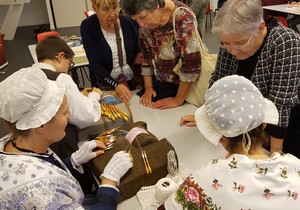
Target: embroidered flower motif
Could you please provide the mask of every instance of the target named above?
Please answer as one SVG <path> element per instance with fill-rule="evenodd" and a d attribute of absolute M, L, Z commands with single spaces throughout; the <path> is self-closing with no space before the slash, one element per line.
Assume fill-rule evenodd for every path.
<path fill-rule="evenodd" d="M 3 174 L 2 172 L 1 179 L 4 183 L 5 182 L 9 180 L 10 178 L 10 174 L 8 172 L 4 172 Z"/>
<path fill-rule="evenodd" d="M 180 186 L 177 191 L 175 201 L 183 206 L 184 209 L 202 210 L 203 209 L 207 210 L 214 209 L 221 209 L 214 204 L 213 203 L 212 199 L 205 194 L 203 189 L 196 184 L 192 179 L 192 177 L 188 177 Z"/>
<path fill-rule="evenodd" d="M 19 163 L 21 164 L 18 164 L 12 168 L 13 170 L 16 174 L 17 175 L 22 174 L 23 176 L 26 172 L 26 170 L 28 166 L 26 163 L 26 165 L 23 163 Z"/>
<path fill-rule="evenodd" d="M 218 163 L 218 159 L 212 159 L 212 164 L 217 164 Z"/>
<path fill-rule="evenodd" d="M 200 203 L 199 200 L 198 193 L 195 188 L 191 187 L 188 187 L 185 193 L 185 195 L 188 201 L 193 203 L 197 203 L 199 207 L 199 205 L 198 203 Z"/>
<path fill-rule="evenodd" d="M 261 174 L 266 175 L 268 171 L 268 168 L 266 167 L 261 167 L 257 165 L 256 164 L 257 173 Z"/>
<path fill-rule="evenodd" d="M 237 191 L 236 190 L 240 193 L 244 193 L 245 191 L 245 186 L 240 184 L 237 184 L 235 181 L 234 184 L 233 191 Z"/>
<path fill-rule="evenodd" d="M 288 192 L 288 199 L 291 198 L 295 200 L 299 199 L 298 198 L 298 192 L 291 192 L 289 189 Z"/>
<path fill-rule="evenodd" d="M 270 189 L 265 188 L 263 196 L 266 200 L 268 200 L 273 196 L 276 194 L 271 193 Z"/>
<path fill-rule="evenodd" d="M 288 178 L 287 173 L 287 169 L 288 168 L 284 167 L 281 172 L 281 177 L 286 178 Z"/>
<path fill-rule="evenodd" d="M 235 158 L 234 156 L 232 160 L 229 164 L 230 168 L 233 169 L 237 169 L 238 168 L 237 165 L 237 160 L 236 162 Z"/>
<path fill-rule="evenodd" d="M 218 190 L 221 186 L 222 188 L 222 185 L 218 183 L 218 180 L 214 178 L 213 183 L 211 186 L 212 186 L 214 190 Z"/>
<path fill-rule="evenodd" d="M 295 168 L 297 175 L 298 173 L 299 178 L 300 176 L 300 169 L 296 170 Z"/>

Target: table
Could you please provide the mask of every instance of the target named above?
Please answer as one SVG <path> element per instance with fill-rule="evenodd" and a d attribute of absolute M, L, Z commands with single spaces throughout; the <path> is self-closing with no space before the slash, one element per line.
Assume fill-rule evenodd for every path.
<path fill-rule="evenodd" d="M 193 171 L 207 163 L 213 158 L 225 158 L 226 153 L 222 146 L 220 145 L 215 146 L 205 139 L 196 127 L 180 127 L 179 124 L 180 118 L 184 115 L 189 114 L 193 114 L 197 108 L 193 105 L 187 103 L 179 107 L 165 110 L 156 110 L 139 104 L 139 98 L 136 94 L 136 91 L 132 91 L 133 96 L 130 102 L 130 107 L 132 111 L 134 121 L 143 121 L 147 123 L 148 130 L 155 135 L 158 139 L 167 138 L 176 150 L 179 162 L 184 164 L 188 168 Z M 120 203 L 117 209 L 120 210 L 141 210 L 137 197 L 133 195 L 133 197 Z"/>
<path fill-rule="evenodd" d="M 1 27 L 1 30 L 2 34 L 6 34 L 4 36 L 4 40 L 11 40 L 14 38 L 15 34 L 23 8 L 25 3 L 30 3 L 30 0 L 0 0 L 0 5 L 10 5 L 6 15 L 3 23 Z"/>
<path fill-rule="evenodd" d="M 300 9 L 290 8 L 288 8 L 288 4 L 281 4 L 277 5 L 273 5 L 267 6 L 263 6 L 263 9 L 268 10 L 280 12 L 287 13 L 287 14 L 300 15 Z"/>

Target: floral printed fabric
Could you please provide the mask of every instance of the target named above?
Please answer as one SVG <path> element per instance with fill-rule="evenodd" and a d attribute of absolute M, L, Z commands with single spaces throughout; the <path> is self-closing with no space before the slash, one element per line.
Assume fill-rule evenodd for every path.
<path fill-rule="evenodd" d="M 269 159 L 263 160 L 258 160 L 250 159 L 246 156 L 237 154 L 232 155 L 225 160 L 217 159 L 212 160 L 209 164 L 196 171 L 182 183 L 178 189 L 165 203 L 166 209 L 189 209 L 196 210 L 206 209 L 251 210 L 276 209 L 280 210 L 285 209 L 294 210 L 299 209 L 300 203 L 299 195 L 300 189 L 300 160 L 289 154 L 281 155 L 277 153 Z"/>
<path fill-rule="evenodd" d="M 84 195 L 79 184 L 60 160 L 56 155 L 56 157 L 64 169 L 62 169 L 43 160 L 34 156 L 35 154 L 31 154 L 25 155 L 9 153 L 3 153 L 3 147 L 9 139 L 10 135 L 0 139 L 0 209 L 73 209 L 80 208 L 80 203 L 82 203 Z"/>
<path fill-rule="evenodd" d="M 142 57 L 142 75 L 155 75 L 158 80 L 162 82 L 179 83 L 179 79 L 185 82 L 195 82 L 199 77 L 201 65 L 200 53 L 200 49 L 194 25 L 194 20 L 192 15 L 188 10 L 183 10 L 177 13 L 175 18 L 176 22 L 176 39 L 174 36 L 174 29 L 172 21 L 159 28 L 153 29 L 140 29 L 140 34 Z M 180 60 L 182 64 L 180 70 L 180 78 L 173 70 Z M 174 0 L 175 6 L 187 7 L 187 6 L 178 1 Z M 152 68 L 146 67 L 152 64 Z"/>

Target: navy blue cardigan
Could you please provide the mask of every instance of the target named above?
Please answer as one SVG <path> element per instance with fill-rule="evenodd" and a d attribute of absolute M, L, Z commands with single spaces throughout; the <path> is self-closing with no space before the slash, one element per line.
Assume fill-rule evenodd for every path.
<path fill-rule="evenodd" d="M 100 82 L 105 83 L 110 86 L 114 88 L 116 87 L 116 81 L 110 76 L 113 66 L 112 57 L 112 53 L 111 49 L 106 40 L 101 29 L 100 22 L 95 14 L 83 20 L 80 27 L 83 44 L 89 63 L 89 68 L 91 76 L 91 80 L 92 86 L 97 86 L 97 77 Z M 120 14 L 119 17 L 122 29 L 127 61 L 129 65 L 133 62 L 135 57 L 139 51 L 139 44 L 138 37 L 137 26 L 133 20 L 126 16 Z M 115 81 L 111 84 L 107 83 L 108 78 L 111 81 Z"/>

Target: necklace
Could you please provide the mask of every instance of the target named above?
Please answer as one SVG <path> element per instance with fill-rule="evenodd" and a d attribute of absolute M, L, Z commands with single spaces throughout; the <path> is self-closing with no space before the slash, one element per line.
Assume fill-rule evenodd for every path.
<path fill-rule="evenodd" d="M 46 161 L 64 170 L 66 170 L 60 162 L 54 157 L 54 153 L 50 154 L 42 153 L 37 153 L 31 150 L 26 149 L 18 147 L 16 144 L 16 139 L 12 139 L 12 146 L 20 151 L 24 152 L 37 154 L 42 155 L 43 155 L 42 157 L 38 157 L 38 158 Z"/>
<path fill-rule="evenodd" d="M 49 154 L 41 153 L 37 153 L 31 150 L 18 147 L 16 144 L 16 139 L 12 139 L 12 146 L 18 150 L 22 152 L 33 153 L 43 155 L 47 155 Z"/>

